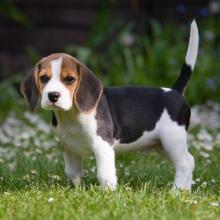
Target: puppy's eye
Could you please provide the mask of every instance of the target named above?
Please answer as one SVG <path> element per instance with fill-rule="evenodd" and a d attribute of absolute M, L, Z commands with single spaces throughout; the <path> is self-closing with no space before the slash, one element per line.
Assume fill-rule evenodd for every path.
<path fill-rule="evenodd" d="M 68 77 L 64 78 L 64 82 L 68 85 L 72 84 L 76 79 L 75 78 L 71 76 L 66 76 Z"/>
<path fill-rule="evenodd" d="M 47 75 L 43 75 L 40 77 L 40 81 L 44 84 L 46 84 L 49 80 L 50 79 Z"/>

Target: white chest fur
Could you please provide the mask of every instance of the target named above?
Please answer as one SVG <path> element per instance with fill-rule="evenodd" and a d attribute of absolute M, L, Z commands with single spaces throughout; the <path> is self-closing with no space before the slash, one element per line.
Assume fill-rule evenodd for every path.
<path fill-rule="evenodd" d="M 84 114 L 78 113 L 73 110 L 71 110 L 67 112 L 56 112 L 55 114 L 58 122 L 57 126 L 54 130 L 56 134 L 59 138 L 61 142 L 64 146 L 66 148 L 72 152 L 80 156 L 87 156 L 91 154 L 92 152 L 92 145 L 95 133 L 96 133 L 96 127 L 95 112 L 93 112 L 89 114 Z"/>

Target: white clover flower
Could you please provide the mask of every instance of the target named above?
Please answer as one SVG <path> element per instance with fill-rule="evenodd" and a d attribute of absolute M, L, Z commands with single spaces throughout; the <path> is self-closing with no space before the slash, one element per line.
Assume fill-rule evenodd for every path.
<path fill-rule="evenodd" d="M 29 180 L 30 179 L 30 175 L 28 174 L 24 176 L 23 177 L 24 180 Z"/>
<path fill-rule="evenodd" d="M 35 115 L 29 112 L 25 112 L 24 115 L 24 116 L 31 124 L 35 125 L 41 120 L 39 116 L 37 115 Z"/>
<path fill-rule="evenodd" d="M 213 202 L 211 203 L 210 204 L 210 205 L 216 207 L 220 206 L 220 203 L 218 202 Z"/>
<path fill-rule="evenodd" d="M 207 158 L 211 156 L 208 154 L 208 153 L 201 151 L 199 154 L 204 157 Z"/>
<path fill-rule="evenodd" d="M 215 179 L 211 179 L 211 182 L 214 183 L 217 181 Z"/>
<path fill-rule="evenodd" d="M 54 180 L 59 181 L 62 179 L 59 175 L 51 175 L 50 178 Z"/>
<path fill-rule="evenodd" d="M 196 178 L 196 182 L 200 182 L 201 181 L 200 178 Z"/>
<path fill-rule="evenodd" d="M 129 171 L 125 171 L 125 176 L 130 176 L 130 172 Z"/>
<path fill-rule="evenodd" d="M 31 170 L 30 173 L 32 175 L 37 175 L 37 171 L 35 170 Z"/>
<path fill-rule="evenodd" d="M 54 202 L 54 198 L 53 197 L 49 197 L 48 199 L 48 203 L 50 203 Z"/>
<path fill-rule="evenodd" d="M 213 137 L 208 133 L 206 129 L 201 129 L 197 136 L 198 140 L 203 141 L 213 141 Z"/>
<path fill-rule="evenodd" d="M 96 167 L 94 165 L 91 169 L 90 167 L 90 171 L 94 173 L 96 171 Z"/>
<path fill-rule="evenodd" d="M 198 106 L 198 105 L 191 108 L 191 127 L 194 127 L 200 125 L 210 128 L 216 129 L 220 128 L 220 113 L 219 115 L 220 109 L 220 104 L 212 101 L 208 101 L 205 105 Z"/>
<path fill-rule="evenodd" d="M 205 141 L 200 143 L 200 148 L 202 148 L 208 151 L 214 150 L 213 149 L 214 145 L 213 142 L 209 141 Z"/>
<path fill-rule="evenodd" d="M 206 181 L 205 181 L 200 185 L 204 188 L 208 186 L 206 185 L 208 185 Z"/>
<path fill-rule="evenodd" d="M 198 204 L 198 201 L 196 200 L 192 200 L 191 203 L 194 204 Z"/>

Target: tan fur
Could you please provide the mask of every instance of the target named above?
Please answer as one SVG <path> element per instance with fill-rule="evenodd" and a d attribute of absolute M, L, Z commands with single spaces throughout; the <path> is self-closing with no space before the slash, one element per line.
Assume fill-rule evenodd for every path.
<path fill-rule="evenodd" d="M 62 64 L 61 77 L 61 81 L 63 81 L 65 77 L 70 76 L 74 77 L 76 80 L 73 84 L 69 85 L 64 84 L 67 89 L 69 89 L 70 93 L 73 99 L 73 97 L 79 81 L 79 79 L 77 71 L 76 66 L 79 62 L 75 59 L 69 55 L 61 53 L 56 53 L 58 54 L 53 54 L 49 56 L 42 59 L 38 64 L 40 66 L 40 70 L 36 75 L 36 83 L 38 86 L 40 94 L 42 94 L 42 90 L 44 89 L 45 85 L 46 84 L 41 83 L 40 78 L 41 76 L 45 75 L 51 78 L 52 74 L 51 69 L 51 65 L 50 65 L 52 61 L 60 58 L 61 56 L 62 58 Z"/>
<path fill-rule="evenodd" d="M 86 113 L 90 113 L 95 109 L 100 98 L 102 93 L 103 87 L 101 83 L 89 69 L 85 65 L 81 64 L 78 60 L 71 56 L 67 54 L 61 53 L 57 53 L 41 59 L 35 66 L 33 72 L 37 89 L 38 89 L 39 95 L 42 96 L 42 92 L 46 84 L 41 82 L 40 77 L 45 75 L 49 78 L 53 77 L 52 76 L 51 62 L 58 59 L 62 56 L 62 63 L 61 70 L 60 79 L 63 84 L 70 92 L 73 101 L 78 110 Z M 93 95 L 90 91 L 95 91 L 87 87 L 94 85 L 97 90 L 94 95 L 94 102 L 93 105 L 91 101 L 93 98 L 88 98 L 87 94 Z M 71 76 L 75 78 L 75 80 L 72 84 L 68 85 L 63 81 L 67 76 Z M 90 108 L 84 109 L 80 108 L 80 104 L 83 102 L 90 103 Z M 87 81 L 86 87 L 84 83 L 82 84 L 85 86 L 80 87 L 80 83 Z M 77 97 L 80 95 L 81 102 L 77 103 Z M 79 68 L 80 73 L 79 74 L 77 66 L 81 67 Z M 91 83 L 87 80 L 87 79 L 91 79 Z"/>

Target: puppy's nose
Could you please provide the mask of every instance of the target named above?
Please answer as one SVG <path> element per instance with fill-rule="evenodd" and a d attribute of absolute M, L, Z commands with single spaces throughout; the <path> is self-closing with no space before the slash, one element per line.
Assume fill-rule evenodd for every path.
<path fill-rule="evenodd" d="M 58 98 L 59 100 L 60 94 L 59 92 L 49 92 L 48 95 L 49 100 L 53 103 L 57 102 Z"/>

